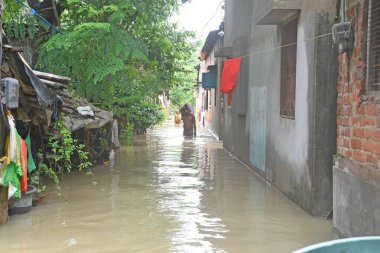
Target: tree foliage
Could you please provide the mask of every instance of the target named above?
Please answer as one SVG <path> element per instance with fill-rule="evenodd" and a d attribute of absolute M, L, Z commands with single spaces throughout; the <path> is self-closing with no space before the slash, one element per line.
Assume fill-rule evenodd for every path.
<path fill-rule="evenodd" d="M 49 30 L 49 26 L 45 23 L 38 20 L 35 16 L 31 15 L 29 10 L 19 4 L 17 0 L 5 0 L 5 9 L 3 13 L 3 25 L 7 36 L 12 39 L 19 39 L 23 40 L 27 38 L 35 39 L 34 38 L 39 31 L 39 30 L 43 30 L 45 32 Z"/>
<path fill-rule="evenodd" d="M 73 81 L 72 89 L 80 95 L 85 97 L 98 106 L 134 120 L 133 124 L 137 127 L 141 127 L 138 122 L 138 111 L 151 113 L 153 120 L 145 123 L 144 127 L 155 123 L 163 117 L 156 110 L 157 95 L 163 93 L 168 94 L 171 89 L 177 89 L 177 96 L 181 96 L 179 86 L 187 85 L 185 90 L 190 88 L 188 78 L 189 71 L 188 62 L 196 48 L 189 41 L 195 35 L 191 32 L 178 30 L 177 26 L 167 21 L 171 16 L 185 0 L 164 0 L 160 1 L 138 0 L 62 0 L 56 3 L 61 10 L 60 21 L 60 28 L 65 34 L 50 34 L 38 51 L 37 69 L 71 77 Z M 18 9 L 21 18 L 30 18 L 22 9 Z M 143 121 L 150 117 L 141 115 Z M 20 7 L 12 5 L 13 11 Z"/>

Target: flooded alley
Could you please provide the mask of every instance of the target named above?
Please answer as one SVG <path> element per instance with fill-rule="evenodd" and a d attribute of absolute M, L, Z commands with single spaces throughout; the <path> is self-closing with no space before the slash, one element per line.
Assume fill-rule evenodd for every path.
<path fill-rule="evenodd" d="M 11 216 L 8 224 L 0 227 L 0 252 L 143 252 L 289 252 L 307 245 L 331 239 L 333 235 L 331 221 L 314 218 L 303 211 L 261 180 L 251 171 L 224 150 L 221 142 L 217 141 L 208 132 L 200 130 L 196 139 L 185 139 L 182 135 L 182 127 L 174 127 L 171 123 L 149 130 L 146 136 L 137 136 L 131 146 L 122 148 L 118 154 L 118 163 L 112 168 L 106 165 L 93 168 L 94 176 L 87 175 L 83 172 L 75 172 L 65 176 L 62 187 L 62 197 L 57 197 L 53 186 L 47 190 L 44 202 L 27 214 Z"/>

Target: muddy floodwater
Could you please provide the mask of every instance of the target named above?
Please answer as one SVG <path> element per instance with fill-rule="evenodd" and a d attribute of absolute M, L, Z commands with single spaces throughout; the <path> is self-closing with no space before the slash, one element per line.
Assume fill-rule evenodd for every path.
<path fill-rule="evenodd" d="M 0 252 L 25 252 L 29 253 L 56 252 L 236 252 L 290 252 L 301 247 L 333 238 L 331 221 L 311 217 L 261 180 L 250 170 L 223 150 L 222 143 L 214 139 L 207 131 L 199 129 L 199 136 L 195 139 L 186 139 L 182 137 L 182 129 L 171 124 L 166 124 L 149 131 L 146 136 L 137 136 L 131 145 L 123 148 L 119 151 L 117 164 L 112 168 L 107 164 L 93 168 L 95 177 L 87 175 L 83 172 L 75 172 L 65 176 L 62 186 L 62 197 L 57 197 L 54 187 L 49 187 L 43 203 L 32 209 L 30 213 L 11 216 L 8 224 L 0 227 Z"/>

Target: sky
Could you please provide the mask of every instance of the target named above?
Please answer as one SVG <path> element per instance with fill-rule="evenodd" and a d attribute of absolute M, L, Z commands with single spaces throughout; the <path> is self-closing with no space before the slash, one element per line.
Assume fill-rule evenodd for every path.
<path fill-rule="evenodd" d="M 173 15 L 171 22 L 178 22 L 180 28 L 187 30 L 195 31 L 198 38 L 205 38 L 209 31 L 213 30 L 218 29 L 220 23 L 223 19 L 223 12 L 222 7 L 224 0 L 191 0 L 191 2 L 187 3 L 180 7 L 179 14 Z"/>

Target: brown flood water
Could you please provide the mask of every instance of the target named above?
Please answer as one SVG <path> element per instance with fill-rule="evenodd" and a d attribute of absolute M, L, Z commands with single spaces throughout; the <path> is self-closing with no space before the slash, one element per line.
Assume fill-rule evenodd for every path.
<path fill-rule="evenodd" d="M 182 128 L 167 124 L 148 132 L 147 136 L 140 136 L 135 139 L 133 145 L 123 148 L 118 155 L 118 161 L 115 167 L 99 166 L 94 169 L 95 177 L 89 176 L 82 172 L 76 172 L 65 176 L 62 188 L 63 198 L 57 198 L 54 187 L 49 187 L 45 201 L 27 214 L 12 216 L 8 224 L 0 227 L 0 252 L 138 252 L 290 252 L 301 247 L 333 238 L 331 222 L 311 217 L 257 177 L 247 168 L 223 150 L 222 143 L 213 139 L 211 135 L 203 131 L 195 140 L 182 138 Z"/>

